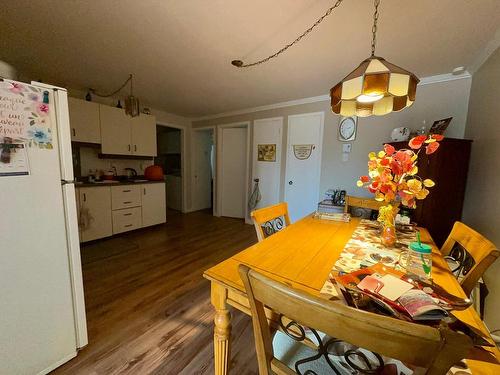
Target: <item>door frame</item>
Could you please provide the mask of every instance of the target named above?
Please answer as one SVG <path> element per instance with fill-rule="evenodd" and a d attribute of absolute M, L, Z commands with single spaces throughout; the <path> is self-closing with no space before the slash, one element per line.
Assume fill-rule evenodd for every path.
<path fill-rule="evenodd" d="M 175 128 L 181 130 L 181 157 L 182 189 L 181 212 L 186 214 L 187 210 L 187 182 L 188 178 L 186 178 L 187 174 L 186 173 L 187 168 L 186 167 L 186 160 L 187 142 L 186 135 L 187 127 L 182 125 L 158 121 L 156 121 L 156 125 L 161 126 Z"/>
<path fill-rule="evenodd" d="M 284 187 L 283 191 L 284 195 L 284 200 L 287 201 L 287 186 L 289 179 L 290 154 L 289 152 L 291 131 L 290 130 L 290 120 L 293 118 L 302 117 L 310 115 L 320 115 L 321 120 L 320 127 L 320 138 L 318 146 L 320 156 L 319 160 L 318 171 L 318 179 L 319 183 L 317 188 L 318 196 L 318 203 L 320 196 L 321 172 L 322 160 L 322 150 L 324 135 L 324 125 L 325 111 L 319 111 L 317 112 L 311 112 L 293 115 L 289 115 L 287 121 L 287 138 L 286 155 L 285 174 Z"/>
<path fill-rule="evenodd" d="M 218 129 L 217 132 L 216 159 L 216 173 L 218 180 L 222 182 L 223 180 L 222 164 L 220 158 L 222 154 L 223 147 L 222 134 L 222 129 L 227 128 L 247 128 L 246 137 L 247 137 L 245 179 L 246 179 L 245 200 L 245 223 L 252 224 L 252 222 L 249 216 L 248 207 L 248 198 L 250 186 L 250 157 L 251 133 L 250 129 L 251 125 L 251 121 L 242 121 L 233 123 L 216 125 Z M 221 216 L 222 206 L 222 193 L 221 184 L 216 184 L 216 200 L 217 204 L 213 204 L 216 209 L 215 216 Z"/>
<path fill-rule="evenodd" d="M 218 146 L 217 126 L 206 126 L 202 127 L 192 128 L 191 145 L 191 153 L 193 164 L 192 162 L 190 181 L 192 189 L 191 190 L 191 202 L 194 202 L 193 196 L 194 194 L 194 181 L 195 177 L 194 162 L 196 159 L 194 143 L 195 132 L 213 130 L 213 139 L 215 154 L 215 158 L 214 162 L 215 166 L 215 172 L 213 176 L 213 189 L 212 193 L 213 203 L 212 212 L 213 216 L 217 216 L 217 201 L 218 203 L 217 194 L 217 172 L 218 168 L 217 151 Z M 191 211 L 196 210 L 192 207 Z"/>
<path fill-rule="evenodd" d="M 277 159 L 279 156 L 279 161 L 278 194 L 278 203 L 281 199 L 282 195 L 283 177 L 283 165 L 286 169 L 286 164 L 284 164 L 283 156 L 284 134 L 287 129 L 285 131 L 285 120 L 284 116 L 278 116 L 274 117 L 254 119 L 252 127 L 252 151 L 251 156 L 252 160 L 251 171 L 251 189 L 253 189 L 253 181 L 256 165 L 252 163 L 254 163 L 254 152 L 257 153 L 256 145 L 253 143 L 255 135 L 255 126 L 257 122 L 264 121 L 268 121 L 281 120 L 280 148 L 280 153 L 276 155 Z M 288 127 L 288 122 L 286 126 Z"/>

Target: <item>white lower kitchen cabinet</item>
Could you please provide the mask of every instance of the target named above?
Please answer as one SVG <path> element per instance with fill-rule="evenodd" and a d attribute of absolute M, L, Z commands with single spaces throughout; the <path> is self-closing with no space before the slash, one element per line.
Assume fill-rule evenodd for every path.
<path fill-rule="evenodd" d="M 106 237 L 112 235 L 113 231 L 112 225 L 111 204 L 111 192 L 110 187 L 88 187 L 84 188 L 79 188 L 79 210 L 80 240 L 84 242 Z"/>
<path fill-rule="evenodd" d="M 111 187 L 112 201 L 112 209 L 117 210 L 126 208 L 139 207 L 141 206 L 141 185 L 122 185 Z"/>
<path fill-rule="evenodd" d="M 166 222 L 166 206 L 165 183 L 153 183 L 149 184 L 145 184 L 141 185 L 142 211 L 142 226 L 144 227 L 164 223 Z"/>
<path fill-rule="evenodd" d="M 113 220 L 113 234 L 117 234 L 132 230 L 141 228 L 142 224 L 141 207 L 134 207 L 125 209 L 115 210 L 112 212 Z"/>

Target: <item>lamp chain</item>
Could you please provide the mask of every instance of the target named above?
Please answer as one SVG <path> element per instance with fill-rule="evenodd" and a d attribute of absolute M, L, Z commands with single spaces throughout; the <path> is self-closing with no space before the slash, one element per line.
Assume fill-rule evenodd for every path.
<path fill-rule="evenodd" d="M 376 43 L 377 23 L 379 15 L 378 8 L 380 4 L 380 0 L 374 0 L 374 7 L 375 9 L 373 17 L 372 36 L 371 55 L 372 56 L 376 55 L 375 54 Z"/>
<path fill-rule="evenodd" d="M 100 93 L 91 88 L 88 90 L 93 94 L 100 97 L 110 97 L 115 95 L 121 91 L 127 84 L 129 82 L 131 82 L 131 95 L 132 93 L 132 80 L 133 76 L 134 75 L 130 74 L 127 80 L 116 90 L 108 94 L 106 94 Z"/>
<path fill-rule="evenodd" d="M 332 11 L 336 8 L 341 4 L 343 0 L 337 0 L 333 6 L 332 6 L 310 27 L 294 40 L 273 54 L 265 58 L 255 62 L 246 64 L 240 60 L 234 60 L 230 63 L 235 66 L 239 68 L 244 68 L 253 66 L 261 64 L 266 62 L 276 57 L 287 50 L 289 48 L 297 43 L 304 37 L 308 34 L 317 26 L 328 16 L 332 13 Z"/>

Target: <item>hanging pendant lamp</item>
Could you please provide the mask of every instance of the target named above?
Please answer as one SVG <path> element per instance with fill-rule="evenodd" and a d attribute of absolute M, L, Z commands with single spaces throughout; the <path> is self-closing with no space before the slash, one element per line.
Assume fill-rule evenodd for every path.
<path fill-rule="evenodd" d="M 415 100 L 417 84 L 419 80 L 414 74 L 391 63 L 380 57 L 375 56 L 376 34 L 377 28 L 379 0 L 374 0 L 375 11 L 373 16 L 372 39 L 372 52 L 370 57 L 362 62 L 358 67 L 330 90 L 331 104 L 332 111 L 343 116 L 354 116 L 365 117 L 373 115 L 384 115 L 394 111 L 399 111 L 412 105 Z"/>
<path fill-rule="evenodd" d="M 140 116 L 139 99 L 133 95 L 133 76 L 134 75 L 130 74 L 126 81 L 116 90 L 110 93 L 100 93 L 90 87 L 88 94 L 87 92 L 86 100 L 91 101 L 91 93 L 97 96 L 106 98 L 107 97 L 111 97 L 117 95 L 130 81 L 130 94 L 125 99 L 125 113 L 132 117 Z"/>

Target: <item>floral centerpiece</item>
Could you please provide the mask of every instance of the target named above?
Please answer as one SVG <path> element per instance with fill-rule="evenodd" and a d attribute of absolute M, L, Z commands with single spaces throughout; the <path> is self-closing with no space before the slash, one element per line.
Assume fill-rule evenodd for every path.
<path fill-rule="evenodd" d="M 435 134 L 428 135 L 420 135 L 411 139 L 408 144 L 410 149 L 396 150 L 391 144 L 385 144 L 382 150 L 377 153 L 371 152 L 368 156 L 368 175 L 361 176 L 357 183 L 357 187 L 364 187 L 374 194 L 377 201 L 386 202 L 384 206 L 380 207 L 378 221 L 383 225 L 382 242 L 387 246 L 392 246 L 397 241 L 394 226 L 394 220 L 400 204 L 409 208 L 416 208 L 417 201 L 425 199 L 429 193 L 429 189 L 436 184 L 430 179 L 423 179 L 417 175 L 418 171 L 417 161 L 419 153 L 425 148 L 425 154 L 433 154 L 439 147 L 439 142 L 445 137 Z"/>

